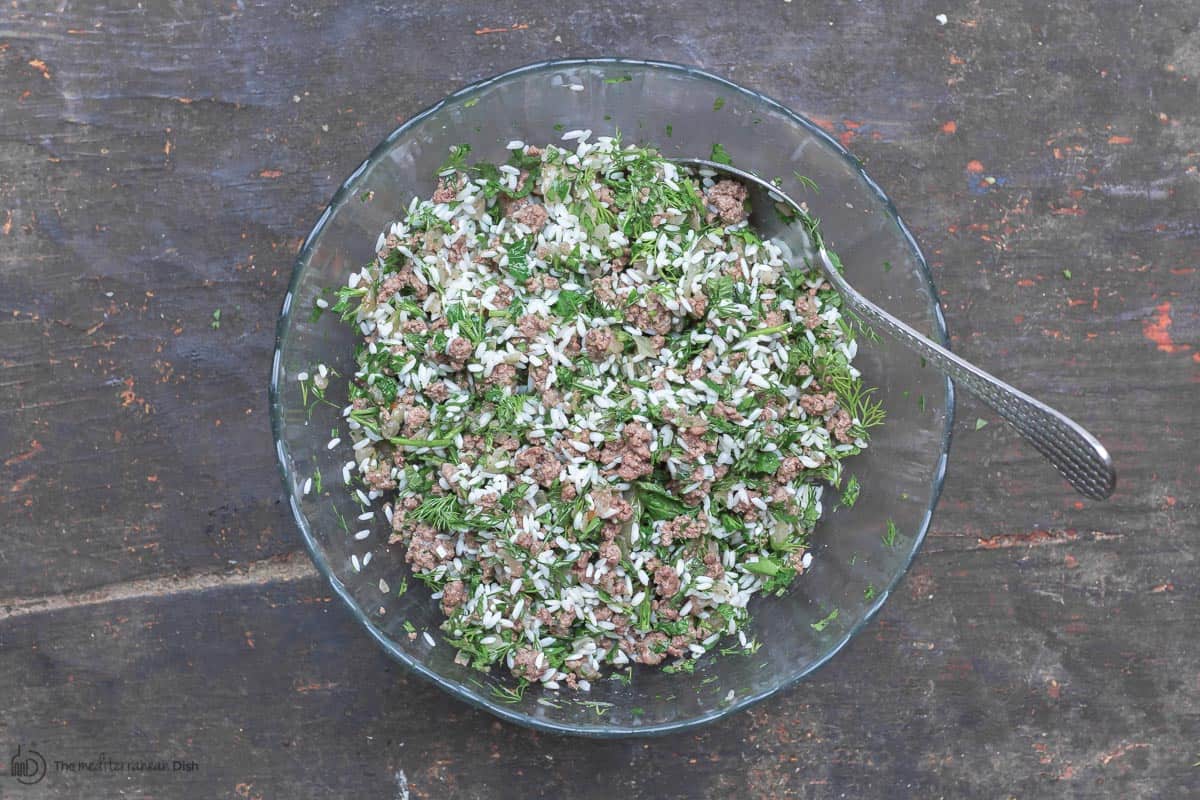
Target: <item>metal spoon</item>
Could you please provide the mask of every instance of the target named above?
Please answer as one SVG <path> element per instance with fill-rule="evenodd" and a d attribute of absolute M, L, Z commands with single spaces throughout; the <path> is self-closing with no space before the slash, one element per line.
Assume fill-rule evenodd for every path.
<path fill-rule="evenodd" d="M 1078 492 L 1092 499 L 1105 499 L 1113 493 L 1117 477 L 1110 456 L 1102 444 L 1080 425 L 1062 413 L 989 374 L 929 339 L 868 300 L 851 286 L 833 265 L 823 244 L 813 240 L 804 224 L 791 226 L 802 235 L 806 253 L 819 267 L 850 308 L 866 320 L 883 329 L 991 407 L 1058 469 Z M 703 159 L 674 159 L 675 163 L 685 167 L 710 170 L 718 176 L 731 178 L 745 185 L 750 193 L 751 208 L 757 213 L 774 208 L 776 203 L 784 203 L 796 213 L 798 220 L 808 218 L 801 206 L 773 185 L 741 169 Z"/>

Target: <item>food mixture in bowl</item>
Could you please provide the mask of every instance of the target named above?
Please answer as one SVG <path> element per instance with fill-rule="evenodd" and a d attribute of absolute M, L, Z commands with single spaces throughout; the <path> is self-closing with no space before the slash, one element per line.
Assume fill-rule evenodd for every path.
<path fill-rule="evenodd" d="M 883 419 L 853 366 L 855 326 L 840 311 L 840 298 L 813 268 L 748 228 L 745 186 L 710 175 L 689 175 L 653 150 L 573 130 L 563 146 L 510 143 L 508 163 L 468 165 L 466 147 L 453 150 L 431 199 L 413 199 L 403 219 L 379 236 L 376 257 L 319 307 L 330 308 L 360 332 L 356 373 L 340 377 L 323 365 L 300 377 L 305 392 L 323 398 L 330 380 L 348 380 L 347 440 L 336 433 L 328 446 L 352 452 L 341 476 L 365 505 L 360 527 L 383 515 L 414 574 L 431 588 L 447 618 L 441 628 L 461 661 L 482 669 L 501 663 L 524 685 L 586 689 L 604 672 L 637 663 L 685 670 L 728 637 L 724 651 L 749 649 L 747 604 L 756 593 L 782 592 L 812 561 L 807 548 L 826 486 L 842 486 L 842 502 L 853 503 L 858 482 L 843 474 L 843 460 L 867 447 L 867 429 Z"/>

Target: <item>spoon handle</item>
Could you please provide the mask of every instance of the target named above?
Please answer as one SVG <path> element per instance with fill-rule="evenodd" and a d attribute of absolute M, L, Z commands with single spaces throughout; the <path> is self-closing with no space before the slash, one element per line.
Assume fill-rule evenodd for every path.
<path fill-rule="evenodd" d="M 843 279 L 822 245 L 817 251 L 824 272 L 850 308 L 866 320 L 884 329 L 911 350 L 921 355 L 955 381 L 989 406 L 1052 463 L 1080 494 L 1093 499 L 1104 499 L 1112 494 L 1117 479 L 1110 455 L 1101 443 L 1083 427 L 1062 413 L 1015 388 L 942 347 L 868 300 Z"/>

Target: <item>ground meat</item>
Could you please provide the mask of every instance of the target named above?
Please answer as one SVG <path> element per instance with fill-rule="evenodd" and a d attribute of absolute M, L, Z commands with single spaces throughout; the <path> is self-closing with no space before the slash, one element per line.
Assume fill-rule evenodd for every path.
<path fill-rule="evenodd" d="M 535 338 L 549 329 L 551 324 L 549 320 L 539 315 L 526 314 L 520 317 L 517 326 L 522 336 L 530 340 Z"/>
<path fill-rule="evenodd" d="M 539 366 L 530 366 L 528 369 L 528 377 L 533 393 L 543 395 L 549 388 L 548 384 L 551 376 L 551 364 L 544 364 Z M 548 405 L 548 401 L 543 401 Z"/>
<path fill-rule="evenodd" d="M 670 657 L 680 657 L 689 652 L 687 648 L 689 644 L 695 641 L 694 638 L 681 635 L 677 635 L 672 637 L 666 652 Z"/>
<path fill-rule="evenodd" d="M 690 315 L 696 319 L 701 319 L 706 315 L 708 307 L 709 301 L 708 297 L 703 294 L 697 294 L 688 298 L 688 302 L 692 309 Z"/>
<path fill-rule="evenodd" d="M 752 501 L 761 497 L 761 493 L 755 490 L 746 490 L 748 499 L 737 503 L 732 510 L 748 522 L 752 522 L 757 520 L 759 516 L 760 510 Z"/>
<path fill-rule="evenodd" d="M 404 416 L 403 429 L 406 436 L 412 436 L 420 431 L 423 427 L 428 422 L 430 415 L 428 410 L 419 406 L 409 406 Z"/>
<path fill-rule="evenodd" d="M 716 580 L 722 578 L 725 573 L 724 568 L 719 555 L 715 552 L 709 552 L 704 557 L 705 571 L 706 575 Z"/>
<path fill-rule="evenodd" d="M 464 236 L 460 236 L 448 249 L 448 258 L 451 263 L 456 264 L 461 261 L 469 245 L 468 239 Z"/>
<path fill-rule="evenodd" d="M 708 529 L 707 521 L 703 519 L 686 515 L 681 515 L 664 523 L 661 529 L 661 545 L 670 547 L 675 541 L 696 539 L 706 533 Z"/>
<path fill-rule="evenodd" d="M 611 518 L 618 522 L 626 522 L 632 519 L 633 515 L 633 508 L 631 504 L 619 496 L 615 496 L 611 501 L 610 507 L 614 512 Z"/>
<path fill-rule="evenodd" d="M 612 285 L 613 281 L 612 277 L 603 277 L 592 282 L 591 287 L 592 292 L 596 299 L 607 306 L 612 306 L 617 304 L 617 297 Z"/>
<path fill-rule="evenodd" d="M 517 650 L 514 656 L 514 661 L 511 670 L 514 676 L 532 681 L 536 681 L 546 671 L 546 665 L 543 654 L 531 647 L 524 647 Z M 541 658 L 542 666 L 537 666 L 540 656 Z"/>
<path fill-rule="evenodd" d="M 744 207 L 744 202 L 747 197 L 747 189 L 740 183 L 730 180 L 721 180 L 705 191 L 705 199 L 725 224 L 730 225 L 744 221 L 748 215 Z"/>
<path fill-rule="evenodd" d="M 605 542 L 600 546 L 599 553 L 600 557 L 604 559 L 610 566 L 616 566 L 620 559 L 621 555 L 620 547 L 614 541 Z"/>
<path fill-rule="evenodd" d="M 681 581 L 674 569 L 666 565 L 658 567 L 654 572 L 653 578 L 658 594 L 664 598 L 672 598 L 680 589 Z"/>
<path fill-rule="evenodd" d="M 437 188 L 432 197 L 433 203 L 447 203 L 455 199 L 459 190 L 458 182 L 452 183 L 448 182 L 446 178 L 439 179 Z"/>
<path fill-rule="evenodd" d="M 548 213 L 544 207 L 537 203 L 528 201 L 509 210 L 508 217 L 514 221 L 527 226 L 535 233 L 541 230 L 548 220 Z"/>
<path fill-rule="evenodd" d="M 544 487 L 550 486 L 559 476 L 561 469 L 560 464 L 552 452 L 543 446 L 529 447 L 516 455 L 516 465 L 518 469 L 523 470 L 529 469 L 538 483 Z"/>
<path fill-rule="evenodd" d="M 798 457 L 790 456 L 783 459 L 780 464 L 775 473 L 775 478 L 780 484 L 784 484 L 793 480 L 802 471 L 802 465 Z"/>
<path fill-rule="evenodd" d="M 553 614 L 547 609 L 543 607 L 537 611 L 536 618 L 542 622 L 543 631 L 557 637 L 564 637 L 570 635 L 572 624 L 576 618 L 573 610 L 565 609 Z"/>
<path fill-rule="evenodd" d="M 494 492 L 490 492 L 482 495 L 478 498 L 478 506 L 482 509 L 486 511 L 494 510 L 497 506 L 499 498 L 498 494 Z"/>
<path fill-rule="evenodd" d="M 744 415 L 732 406 L 727 405 L 722 401 L 718 401 L 714 406 L 711 412 L 711 416 L 737 423 L 744 421 Z"/>
<path fill-rule="evenodd" d="M 506 434 L 502 434 L 495 437 L 493 441 L 494 445 L 497 449 L 504 450 L 510 452 L 514 452 L 519 448 L 520 442 L 516 437 Z"/>
<path fill-rule="evenodd" d="M 420 571 L 431 571 L 445 561 L 453 558 L 453 547 L 448 548 L 438 543 L 436 530 L 427 524 L 418 524 L 411 532 L 407 545 L 405 559 L 408 563 L 412 564 L 414 569 Z M 446 555 L 440 555 L 438 551 L 440 545 Z"/>
<path fill-rule="evenodd" d="M 381 491 L 395 489 L 397 484 L 391 477 L 391 472 L 390 468 L 385 467 L 366 472 L 364 479 L 368 486 Z"/>
<path fill-rule="evenodd" d="M 575 499 L 578 493 L 574 484 L 566 481 L 561 488 L 561 499 L 564 501 L 570 501 Z"/>
<path fill-rule="evenodd" d="M 814 329 L 820 326 L 822 320 L 816 309 L 816 301 L 811 297 L 802 295 L 796 298 L 794 302 L 796 311 L 802 316 L 806 328 L 810 329 Z"/>
<path fill-rule="evenodd" d="M 441 600 L 441 607 L 444 613 L 448 616 L 466 600 L 466 592 L 464 583 L 460 580 L 448 582 L 443 589 L 443 596 Z"/>
<path fill-rule="evenodd" d="M 499 386 L 500 387 L 511 387 L 515 381 L 517 373 L 516 366 L 509 364 L 498 364 L 493 369 L 490 375 L 484 378 L 483 383 L 485 387 Z"/>
<path fill-rule="evenodd" d="M 628 423 L 623 429 L 618 439 L 606 443 L 601 456 L 601 461 L 606 464 L 619 460 L 615 473 L 623 480 L 636 480 L 654 472 L 649 445 L 652 437 L 649 431 L 640 423 Z"/>
<path fill-rule="evenodd" d="M 808 414 L 818 416 L 823 415 L 834 408 L 837 402 L 837 397 L 835 392 L 829 392 L 824 394 L 809 394 L 803 395 L 799 398 L 799 402 L 802 407 Z"/>
<path fill-rule="evenodd" d="M 600 362 L 607 358 L 613 353 L 616 342 L 616 337 L 608 327 L 600 327 L 588 330 L 584 338 L 584 345 L 590 359 L 594 362 Z"/>
<path fill-rule="evenodd" d="M 616 201 L 611 190 L 608 186 L 601 186 L 595 193 L 596 199 L 611 206 Z"/>
<path fill-rule="evenodd" d="M 648 334 L 665 334 L 670 331 L 673 323 L 673 317 L 658 294 L 651 292 L 647 297 L 626 309 L 625 316 L 626 323 Z"/>
<path fill-rule="evenodd" d="M 853 439 L 849 432 L 853 425 L 851 415 L 844 409 L 839 409 L 830 419 L 828 425 L 836 440 L 842 443 L 851 443 Z"/>
<path fill-rule="evenodd" d="M 609 570 L 598 581 L 598 587 L 614 598 L 619 598 L 629 596 L 628 588 L 624 577 L 619 575 L 614 571 Z"/>
<path fill-rule="evenodd" d="M 525 288 L 527 293 L 539 293 L 545 291 L 554 291 L 560 289 L 560 283 L 558 279 L 551 275 L 535 275 L 525 282 Z"/>
<path fill-rule="evenodd" d="M 662 662 L 666 657 L 666 646 L 669 638 L 664 634 L 659 632 L 652 632 L 637 643 L 637 649 L 633 661 L 649 665 L 656 665 Z"/>
<path fill-rule="evenodd" d="M 424 392 L 427 398 L 437 403 L 445 402 L 449 395 L 449 390 L 444 382 L 440 381 L 427 387 Z"/>
<path fill-rule="evenodd" d="M 696 430 L 705 431 L 705 427 L 695 426 L 678 435 L 678 439 L 688 455 L 697 461 L 704 456 L 716 452 L 717 442 L 704 439 L 702 433 L 697 433 Z"/>
<path fill-rule="evenodd" d="M 496 295 L 491 303 L 498 309 L 506 309 L 511 305 L 514 295 L 512 288 L 502 284 L 497 287 Z"/>
<path fill-rule="evenodd" d="M 786 318 L 779 310 L 771 310 L 764 316 L 763 325 L 765 327 L 775 327 L 783 324 Z"/>
<path fill-rule="evenodd" d="M 652 607 L 656 615 L 661 619 L 668 621 L 676 621 L 679 617 L 679 612 L 665 601 L 656 599 L 652 603 Z"/>
<path fill-rule="evenodd" d="M 802 549 L 795 551 L 788 556 L 788 563 L 795 571 L 797 575 L 801 574 L 803 572 L 804 568 L 803 562 L 806 551 Z"/>

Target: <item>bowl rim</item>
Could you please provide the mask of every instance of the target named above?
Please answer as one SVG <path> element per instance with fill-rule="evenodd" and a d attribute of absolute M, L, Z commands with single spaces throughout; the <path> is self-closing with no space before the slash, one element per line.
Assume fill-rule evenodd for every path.
<path fill-rule="evenodd" d="M 295 483 L 283 437 L 280 389 L 283 338 L 291 320 L 293 297 L 316 242 L 335 210 L 354 194 L 354 183 L 373 165 L 385 157 L 396 140 L 447 105 L 474 96 L 493 84 L 524 75 L 568 67 L 625 65 L 669 71 L 707 80 L 769 107 L 807 130 L 844 159 L 877 197 L 907 243 L 928 290 L 936 340 L 948 349 L 950 345 L 948 330 L 933 277 L 926 258 L 886 192 L 864 171 L 861 162 L 823 129 L 779 101 L 700 68 L 671 61 L 617 57 L 592 57 L 543 60 L 525 64 L 467 84 L 406 120 L 376 145 L 366 159 L 341 183 L 300 247 L 276 326 L 272 370 L 268 390 L 272 433 L 279 471 L 290 508 L 312 562 L 359 623 L 393 659 L 474 708 L 485 710 L 508 722 L 545 732 L 596 738 L 643 737 L 687 731 L 741 711 L 791 687 L 831 660 L 874 618 L 911 567 L 930 528 L 946 476 L 955 412 L 955 390 L 952 380 L 944 378 L 946 413 L 939 460 L 935 467 L 929 502 L 907 559 L 862 618 L 819 658 L 787 681 L 698 716 L 680 721 L 642 726 L 573 724 L 541 719 L 475 693 L 442 676 L 399 648 L 368 616 L 336 574 L 322 552 L 297 501 Z"/>

